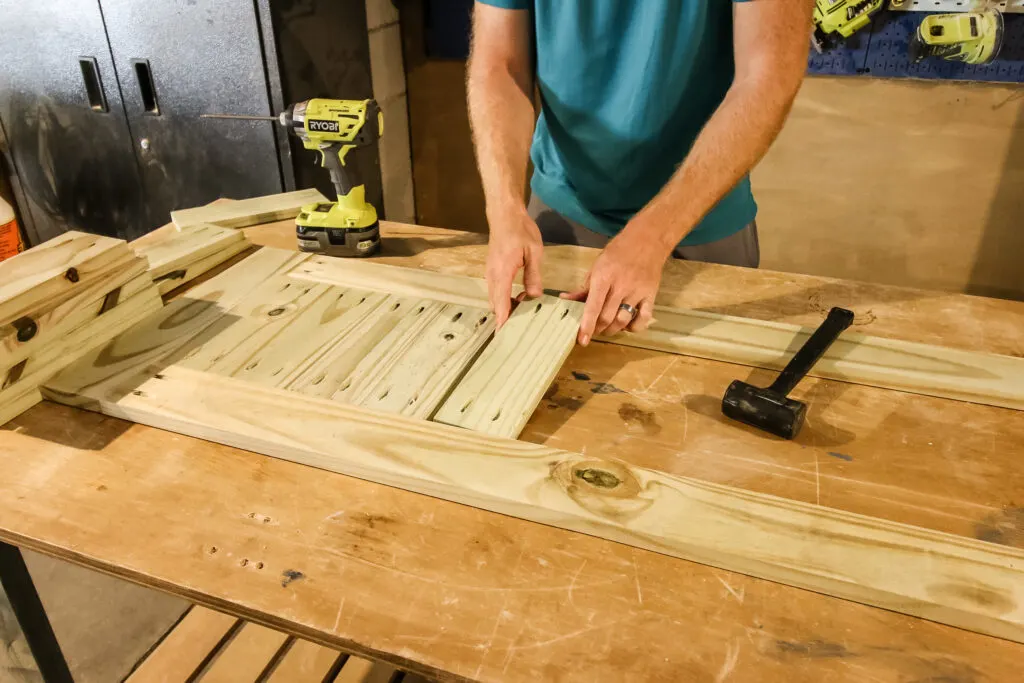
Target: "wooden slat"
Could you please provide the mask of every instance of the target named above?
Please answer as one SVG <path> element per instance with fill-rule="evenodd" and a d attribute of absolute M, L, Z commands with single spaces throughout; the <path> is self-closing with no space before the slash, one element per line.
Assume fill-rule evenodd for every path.
<path fill-rule="evenodd" d="M 149 425 L 501 513 L 572 530 L 685 559 L 1024 643 L 1024 551 L 1016 549 L 721 485 L 550 448 L 311 398 L 302 401 L 302 420 L 294 419 L 294 395 L 226 378 L 171 367 L 156 377 L 138 365 L 132 394 L 81 387 L 78 377 L 91 375 L 91 367 L 70 369 L 47 386 L 45 397 Z"/>
<path fill-rule="evenodd" d="M 380 304 L 369 310 L 363 318 L 347 332 L 321 351 L 313 362 L 305 364 L 297 375 L 284 385 L 289 389 L 311 396 L 330 397 L 343 388 L 361 361 L 396 328 L 405 329 L 414 324 L 417 315 L 429 315 L 431 311 L 437 311 L 442 304 L 426 299 L 407 297 L 388 296 Z"/>
<path fill-rule="evenodd" d="M 351 655 L 345 662 L 342 668 L 334 679 L 332 683 L 388 683 L 397 672 L 393 667 L 381 662 L 375 662 Z"/>
<path fill-rule="evenodd" d="M 170 214 L 174 224 L 179 230 L 197 224 L 206 223 L 228 228 L 239 228 L 296 217 L 303 205 L 328 201 L 316 188 L 229 202 L 220 202 L 205 206 L 175 211 Z"/>
<path fill-rule="evenodd" d="M 167 272 L 154 278 L 161 294 L 165 294 L 195 279 L 253 246 L 246 240 L 241 240 L 230 244 L 218 252 L 187 264 L 181 268 Z"/>
<path fill-rule="evenodd" d="M 489 304 L 486 282 L 481 279 L 386 265 L 358 259 L 342 259 L 320 256 L 313 256 L 289 273 L 294 278 L 349 287 L 354 287 L 409 296 L 423 297 L 464 306 L 488 308 Z"/>
<path fill-rule="evenodd" d="M 809 374 L 818 377 L 988 405 L 1024 410 L 1024 358 L 966 351 L 845 332 L 829 349 Z M 602 341 L 771 369 L 781 369 L 814 330 L 801 326 L 693 311 L 655 307 L 655 324 L 640 334 L 624 333 Z"/>
<path fill-rule="evenodd" d="M 305 640 L 295 640 L 267 678 L 265 683 L 323 683 L 337 663 L 345 655 L 341 653 Z"/>
<path fill-rule="evenodd" d="M 75 295 L 78 290 L 86 289 L 91 281 L 106 272 L 130 264 L 135 257 L 124 241 L 106 237 L 76 232 L 69 232 L 0 263 L 0 326 L 5 326 L 24 316 L 34 314 Z"/>
<path fill-rule="evenodd" d="M 996 354 L 981 353 L 847 332 L 832 346 L 810 372 L 810 376 L 1019 410 L 1024 409 L 1024 359 Z M 596 337 L 600 341 L 771 369 L 780 369 L 814 329 L 785 323 L 659 306 L 655 311 L 656 322 L 643 333 L 622 333 L 613 337 Z M 391 292 L 419 291 L 441 301 L 486 305 L 486 284 L 480 279 L 364 262 L 354 267 L 318 256 L 307 261 L 290 273 L 292 277 L 316 281 L 386 289 L 392 281 Z"/>
<path fill-rule="evenodd" d="M 515 309 L 509 319 L 436 413 L 433 420 L 498 436 L 517 437 L 575 344 L 583 304 L 544 295 L 539 299 L 522 302 Z"/>
<path fill-rule="evenodd" d="M 85 362 L 96 369 L 88 376 L 79 376 L 82 382 L 101 384 L 114 391 L 123 380 L 128 383 L 119 390 L 130 391 L 133 371 L 140 365 L 153 364 L 157 366 L 179 360 L 209 337 L 213 336 L 232 321 L 223 319 L 223 313 L 249 294 L 261 283 L 301 262 L 304 256 L 281 250 L 260 250 L 225 272 L 193 288 L 184 296 L 172 301 L 162 309 L 113 339 L 108 344 L 85 355 Z M 127 374 L 121 375 L 119 369 L 125 369 Z"/>
<path fill-rule="evenodd" d="M 181 269 L 191 263 L 221 252 L 239 242 L 248 242 L 243 232 L 210 224 L 199 223 L 185 228 L 160 233 L 160 240 L 148 240 L 138 243 L 129 243 L 135 252 L 147 258 L 150 271 L 154 279 L 174 270 Z"/>
<path fill-rule="evenodd" d="M 198 606 L 193 606 L 182 620 L 142 662 L 134 672 L 127 678 L 126 683 L 183 683 L 195 675 L 226 638 L 238 622 L 237 618 Z"/>
<path fill-rule="evenodd" d="M 493 333 L 494 317 L 485 309 L 441 304 L 434 302 L 421 313 L 408 316 L 407 324 L 397 326 L 359 363 L 342 388 L 331 398 L 378 410 L 426 419 L 430 417 Z"/>
<path fill-rule="evenodd" d="M 266 670 L 274 663 L 275 659 L 288 640 L 288 635 L 253 623 L 244 623 L 242 627 L 221 650 L 197 679 L 199 683 L 255 683 Z"/>
<path fill-rule="evenodd" d="M 0 329 L 0 369 L 6 370 L 81 326 L 94 319 L 113 305 L 128 300 L 153 285 L 146 271 L 145 259 L 135 259 L 127 264 L 122 271 L 108 271 L 87 284 L 85 289 L 79 290 L 74 296 L 46 310 L 41 310 L 30 317 L 36 328 L 34 335 L 25 342 L 18 341 L 18 327 L 12 325 Z"/>

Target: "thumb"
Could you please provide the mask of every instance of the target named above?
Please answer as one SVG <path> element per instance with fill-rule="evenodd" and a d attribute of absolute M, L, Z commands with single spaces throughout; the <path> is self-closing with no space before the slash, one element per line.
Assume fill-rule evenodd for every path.
<path fill-rule="evenodd" d="M 524 273 L 523 280 L 526 293 L 528 297 L 538 297 L 543 294 L 543 290 L 541 270 L 541 265 L 543 252 L 541 248 L 535 248 L 527 247 L 525 251 Z"/>

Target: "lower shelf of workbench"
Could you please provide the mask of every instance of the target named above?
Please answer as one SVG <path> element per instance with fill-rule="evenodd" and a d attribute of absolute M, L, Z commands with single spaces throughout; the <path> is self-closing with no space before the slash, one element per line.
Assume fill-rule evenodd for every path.
<path fill-rule="evenodd" d="M 343 683 L 427 683 L 427 679 L 400 671 L 386 664 L 346 654 L 252 623 L 199 606 L 194 604 L 185 615 L 155 646 L 125 679 L 127 683 Z"/>

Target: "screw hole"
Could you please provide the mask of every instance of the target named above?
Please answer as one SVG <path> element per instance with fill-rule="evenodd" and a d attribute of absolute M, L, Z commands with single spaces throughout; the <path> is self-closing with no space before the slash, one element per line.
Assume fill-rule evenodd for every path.
<path fill-rule="evenodd" d="M 569 312 L 569 310 L 567 309 L 565 309 L 562 314 L 561 318 L 564 319 L 568 316 Z"/>
<path fill-rule="evenodd" d="M 416 313 L 417 315 L 422 313 L 424 311 L 424 307 L 422 306 L 421 306 L 417 309 Z"/>
<path fill-rule="evenodd" d="M 215 546 L 211 546 L 209 550 L 209 554 L 215 554 L 218 550 L 219 549 Z"/>
<path fill-rule="evenodd" d="M 325 374 L 321 374 L 314 379 L 312 383 L 315 387 L 321 384 L 326 378 Z"/>
<path fill-rule="evenodd" d="M 390 389 L 385 389 L 385 391 L 379 396 L 378 400 L 384 400 L 389 394 Z"/>
<path fill-rule="evenodd" d="M 542 303 L 538 303 L 535 308 L 534 311 L 535 313 L 540 312 L 543 306 L 543 304 Z"/>
<path fill-rule="evenodd" d="M 452 333 L 445 333 L 443 337 L 445 341 L 452 341 L 455 337 L 456 336 Z"/>
<path fill-rule="evenodd" d="M 452 318 L 452 322 L 456 322 L 461 319 L 462 316 L 462 312 L 457 312 Z"/>
<path fill-rule="evenodd" d="M 400 303 L 396 303 L 391 307 L 391 311 L 396 311 L 401 305 Z"/>
<path fill-rule="evenodd" d="M 239 565 L 243 567 L 247 566 L 248 563 L 248 559 L 244 558 L 239 562 Z"/>
<path fill-rule="evenodd" d="M 359 302 L 360 305 L 366 301 L 366 297 L 362 297 Z"/>
<path fill-rule="evenodd" d="M 493 422 L 497 421 L 500 418 L 501 414 L 501 410 L 499 409 L 490 420 Z"/>
<path fill-rule="evenodd" d="M 480 326 L 484 324 L 488 321 L 488 316 L 483 316 L 478 322 L 478 326 Z"/>
<path fill-rule="evenodd" d="M 460 413 L 465 413 L 468 409 L 472 403 L 471 399 L 464 404 L 460 410 Z"/>

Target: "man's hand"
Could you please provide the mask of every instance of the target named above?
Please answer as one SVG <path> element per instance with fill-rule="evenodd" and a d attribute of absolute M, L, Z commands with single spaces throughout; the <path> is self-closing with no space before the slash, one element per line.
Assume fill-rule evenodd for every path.
<path fill-rule="evenodd" d="M 496 315 L 496 325 L 499 330 L 510 315 L 512 286 L 518 272 L 522 269 L 526 295 L 536 298 L 542 294 L 541 268 L 543 244 L 538 226 L 527 214 L 525 209 L 513 215 L 499 225 L 492 222 L 491 226 L 486 271 L 490 306 Z"/>
<path fill-rule="evenodd" d="M 583 288 L 577 291 L 563 294 L 563 298 L 586 302 L 577 341 L 582 345 L 587 345 L 593 336 L 600 334 L 613 335 L 625 329 L 638 332 L 647 328 L 653 318 L 653 306 L 659 288 L 663 267 L 671 251 L 657 239 L 639 239 L 641 231 L 627 226 L 620 234 L 609 242 L 600 255 L 588 275 Z M 619 307 L 625 302 L 636 310 L 635 316 Z"/>

